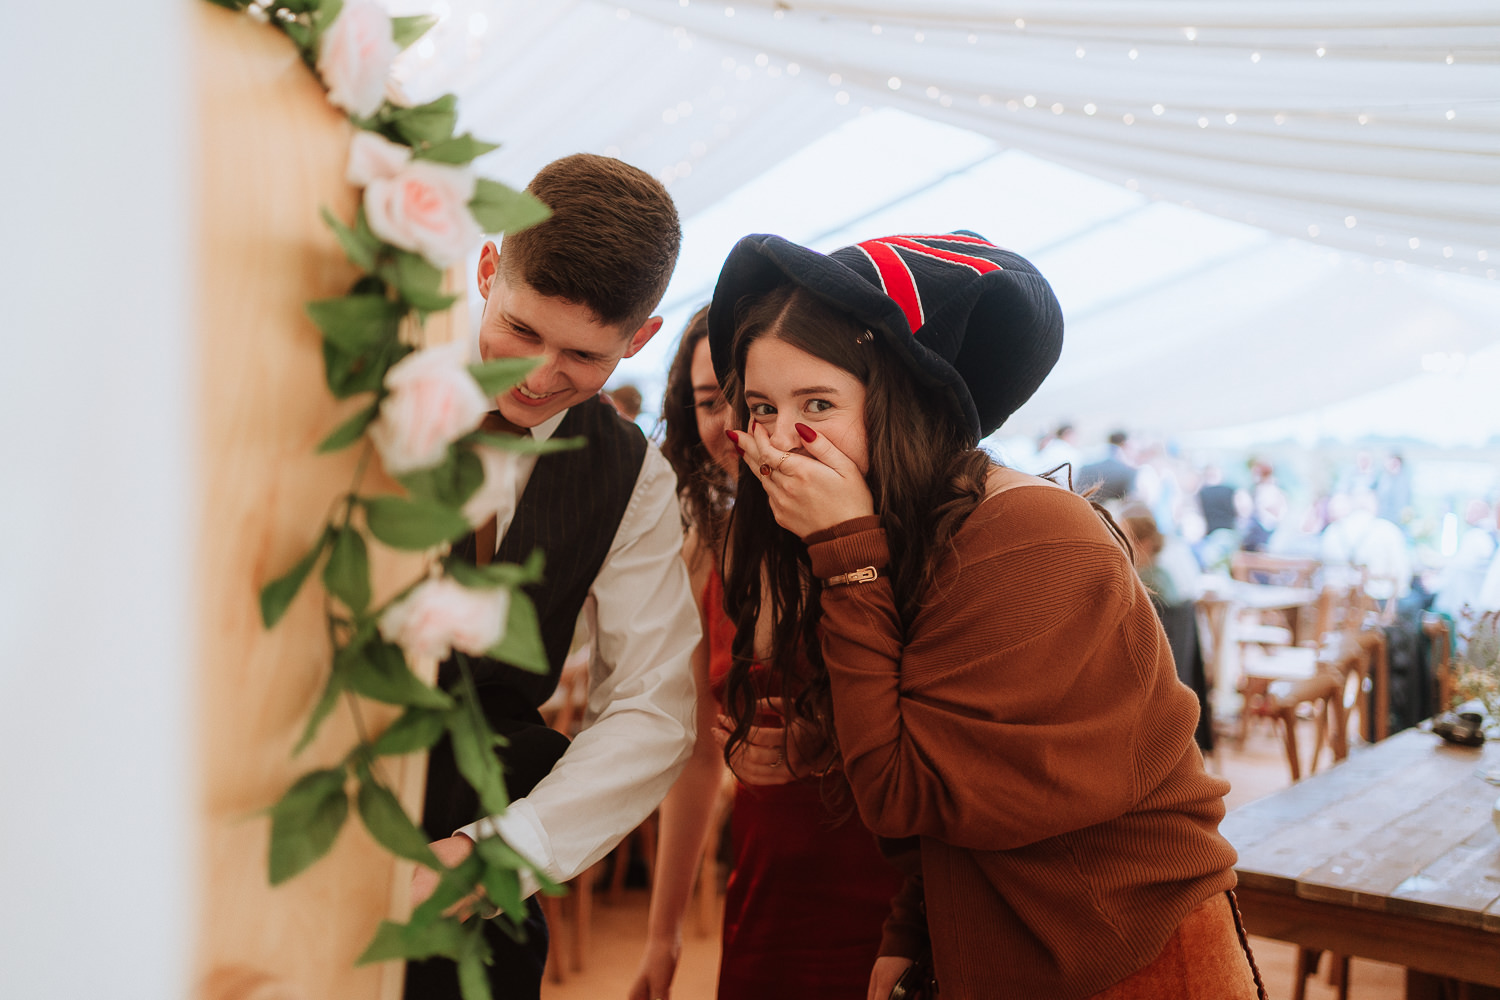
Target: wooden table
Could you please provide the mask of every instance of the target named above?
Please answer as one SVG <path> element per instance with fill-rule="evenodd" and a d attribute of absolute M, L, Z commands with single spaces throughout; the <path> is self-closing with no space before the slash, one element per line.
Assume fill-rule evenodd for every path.
<path fill-rule="evenodd" d="M 1435 996 L 1436 976 L 1500 987 L 1500 834 L 1490 816 L 1500 788 L 1484 779 L 1484 772 L 1500 772 L 1500 741 L 1477 749 L 1451 746 L 1430 733 L 1412 729 L 1353 754 L 1348 761 L 1230 813 L 1221 828 L 1239 852 L 1237 895 L 1247 930 L 1252 934 L 1406 966 L 1409 997 Z"/>

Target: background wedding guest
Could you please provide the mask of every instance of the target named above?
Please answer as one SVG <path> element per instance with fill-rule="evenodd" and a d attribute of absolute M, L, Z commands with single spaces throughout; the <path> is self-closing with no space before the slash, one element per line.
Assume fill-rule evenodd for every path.
<path fill-rule="evenodd" d="M 1497 550 L 1497 525 L 1495 513 L 1484 499 L 1474 498 L 1465 507 L 1465 529 L 1459 540 L 1455 554 L 1442 571 L 1436 584 L 1432 609 L 1457 620 L 1465 607 L 1477 607 L 1485 578 Z"/>
<path fill-rule="evenodd" d="M 1100 460 L 1084 465 L 1074 480 L 1074 487 L 1084 492 L 1097 483 L 1098 489 L 1093 495 L 1100 502 L 1122 499 L 1132 492 L 1136 482 L 1137 468 L 1129 461 L 1126 451 L 1128 436 L 1124 430 L 1116 430 L 1109 435 L 1107 442 L 1107 453 Z"/>
<path fill-rule="evenodd" d="M 828 802 L 824 793 L 842 779 L 814 773 L 827 768 L 827 748 L 818 740 L 789 738 L 769 710 L 753 738 L 761 747 L 734 760 L 735 783 L 730 815 L 732 867 L 726 889 L 717 995 L 720 1000 L 840 1000 L 864 1000 L 889 902 L 901 884 L 899 873 L 882 858 L 874 839 L 848 805 Z M 698 690 L 698 728 L 696 750 L 661 806 L 659 847 L 648 920 L 648 941 L 629 1000 L 667 999 L 681 948 L 681 924 L 724 771 L 718 722 L 735 627 L 724 610 L 721 556 L 739 464 L 737 449 L 726 434 L 733 415 L 719 387 L 709 352 L 706 307 L 691 319 L 670 369 L 663 407 L 663 451 L 676 470 L 688 528 L 683 548 L 703 622 L 704 637 L 693 657 Z"/>

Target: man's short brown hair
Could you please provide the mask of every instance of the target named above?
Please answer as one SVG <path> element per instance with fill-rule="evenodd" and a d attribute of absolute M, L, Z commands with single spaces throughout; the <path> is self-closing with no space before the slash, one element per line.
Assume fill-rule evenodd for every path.
<path fill-rule="evenodd" d="M 671 197 L 659 181 L 643 171 L 616 159 L 590 154 L 574 154 L 543 167 L 526 189 L 553 210 L 550 219 L 502 240 L 500 267 L 507 281 L 521 281 L 543 296 L 559 298 L 589 308 L 600 322 L 633 332 L 650 316 L 664 295 L 678 256 L 681 237 L 679 219 Z"/>

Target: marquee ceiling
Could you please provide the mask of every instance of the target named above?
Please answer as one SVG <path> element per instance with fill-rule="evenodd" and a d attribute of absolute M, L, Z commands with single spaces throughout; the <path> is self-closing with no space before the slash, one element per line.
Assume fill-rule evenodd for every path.
<path fill-rule="evenodd" d="M 1236 427 L 1317 411 L 1330 432 L 1329 409 L 1399 384 L 1456 378 L 1500 338 L 1500 14 L 1494 0 L 1296 0 L 996 2 L 807 2 L 392 0 L 398 13 L 429 9 L 444 19 L 400 67 L 414 97 L 456 89 L 468 129 L 506 145 L 480 163 L 488 174 L 521 184 L 546 161 L 579 149 L 617 155 L 663 177 L 685 215 L 685 254 L 666 304 L 672 332 L 703 297 L 735 237 L 765 230 L 825 248 L 888 231 L 967 226 L 1027 255 L 1054 281 L 1070 324 L 1062 362 L 1037 399 L 1012 421 L 1021 430 L 1062 419 L 1181 432 Z M 629 372 L 651 388 L 671 346 L 664 337 Z"/>

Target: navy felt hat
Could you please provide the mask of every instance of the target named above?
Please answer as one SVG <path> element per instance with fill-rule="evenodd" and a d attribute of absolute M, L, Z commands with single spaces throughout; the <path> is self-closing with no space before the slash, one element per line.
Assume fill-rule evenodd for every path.
<path fill-rule="evenodd" d="M 869 328 L 896 352 L 924 385 L 940 392 L 979 439 L 993 432 L 1034 393 L 1060 356 L 1063 327 L 1062 311 L 1047 281 L 1027 260 L 966 230 L 948 234 L 885 236 L 823 254 L 770 234 L 750 235 L 737 242 L 722 268 L 709 312 L 709 337 L 715 370 L 722 381 L 731 368 L 736 304 L 790 280 Z"/>

